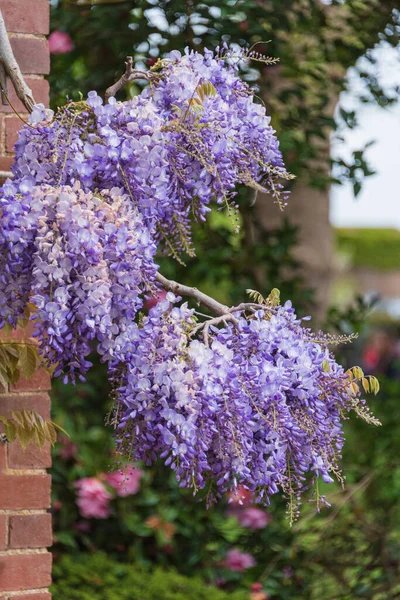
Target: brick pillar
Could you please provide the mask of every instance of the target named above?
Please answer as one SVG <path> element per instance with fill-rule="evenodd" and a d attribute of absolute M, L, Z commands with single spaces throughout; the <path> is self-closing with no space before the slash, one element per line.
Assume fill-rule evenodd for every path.
<path fill-rule="evenodd" d="M 51 555 L 46 548 L 52 544 L 51 515 L 46 511 L 50 506 L 50 476 L 45 472 L 51 463 L 49 446 L 42 451 L 31 446 L 24 452 L 17 441 L 10 445 L 0 443 L 0 600 L 50 600 L 51 596 L 47 589 L 51 581 Z M 15 56 L 36 101 L 48 104 L 48 85 L 43 76 L 49 72 L 49 53 L 46 37 L 49 25 L 49 0 L 0 0 L 0 5 Z M 11 410 L 33 409 L 46 418 L 50 418 L 49 377 L 45 372 L 39 371 L 29 381 L 23 380 L 6 390 L 0 389 L 0 415 L 11 418 Z M 0 103 L 0 172 L 9 171 L 13 159 L 12 150 L 22 123 L 9 106 L 5 106 Z M 11 82 L 8 82 L 8 95 L 14 107 L 26 119 L 26 110 L 17 98 Z"/>
<path fill-rule="evenodd" d="M 49 0 L 0 0 L 0 5 L 14 54 L 28 85 L 31 89 L 36 102 L 48 105 L 49 97 L 49 85 L 43 76 L 49 73 L 50 61 L 48 46 L 46 37 L 49 27 Z M 23 123 L 14 113 L 10 106 L 2 105 L 0 100 L 0 171 L 8 171 L 12 163 L 12 150 L 17 138 L 17 133 Z M 26 110 L 16 96 L 12 83 L 8 81 L 7 93 L 14 108 L 26 119 Z"/>

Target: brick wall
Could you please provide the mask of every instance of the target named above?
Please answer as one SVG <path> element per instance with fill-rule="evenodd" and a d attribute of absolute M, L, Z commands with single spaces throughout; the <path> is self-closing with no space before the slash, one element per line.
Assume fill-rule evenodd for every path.
<path fill-rule="evenodd" d="M 31 446 L 24 452 L 17 442 L 10 445 L 0 444 L 0 600 L 51 600 L 47 589 L 51 580 L 51 555 L 46 548 L 52 544 L 51 516 L 48 510 L 50 506 L 50 476 L 45 472 L 51 463 L 49 447 L 41 451 Z M 48 85 L 43 76 L 49 72 L 49 55 L 46 37 L 49 25 L 49 0 L 1 0 L 0 5 L 15 56 L 37 102 L 48 104 Z M 0 414 L 9 418 L 12 409 L 32 408 L 46 418 L 50 417 L 49 378 L 45 372 L 38 372 L 30 381 L 23 381 L 7 390 L 0 389 Z M 13 113 L 10 106 L 4 106 L 0 104 L 0 171 L 8 171 L 12 162 L 12 150 L 22 121 Z M 8 82 L 8 95 L 15 108 L 26 118 L 26 111 L 16 96 L 11 83 Z"/>
<path fill-rule="evenodd" d="M 47 39 L 49 24 L 49 0 L 1 0 L 0 5 L 15 56 L 28 85 L 32 90 L 36 102 L 42 102 L 48 105 L 49 89 L 48 83 L 43 76 L 49 73 L 50 62 Z M 12 150 L 21 121 L 13 112 L 10 106 L 5 106 L 0 104 L 0 171 L 8 171 L 12 162 Z M 26 118 L 26 110 L 22 104 L 17 98 L 11 82 L 8 82 L 8 88 L 7 92 L 13 106 Z"/>

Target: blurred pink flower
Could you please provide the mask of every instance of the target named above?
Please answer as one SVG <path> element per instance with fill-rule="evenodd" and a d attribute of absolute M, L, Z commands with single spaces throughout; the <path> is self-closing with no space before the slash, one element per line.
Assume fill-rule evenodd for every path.
<path fill-rule="evenodd" d="M 62 54 L 70 52 L 74 47 L 73 41 L 68 33 L 57 30 L 54 30 L 50 35 L 48 39 L 50 53 L 55 54 Z"/>
<path fill-rule="evenodd" d="M 125 468 L 106 475 L 105 478 L 108 484 L 116 490 L 117 496 L 124 497 L 135 494 L 139 491 L 141 478 L 143 473 L 140 469 L 129 467 L 125 467 Z"/>
<path fill-rule="evenodd" d="M 99 479 L 93 477 L 91 478 L 84 478 L 75 482 L 75 487 L 78 489 L 76 502 L 78 506 L 80 514 L 86 518 L 94 518 L 103 519 L 108 518 L 110 514 L 109 503 L 112 498 L 111 493 L 107 490 L 105 486 Z"/>
<path fill-rule="evenodd" d="M 245 505 L 250 504 L 253 500 L 253 493 L 242 486 L 238 486 L 235 491 L 230 492 L 229 495 L 228 503 L 232 505 Z"/>
<path fill-rule="evenodd" d="M 250 600 L 269 600 L 269 597 L 270 598 L 268 594 L 262 590 L 262 584 L 258 582 L 257 582 L 253 584 L 252 583 L 250 594 Z"/>
<path fill-rule="evenodd" d="M 52 507 L 54 511 L 60 511 L 63 506 L 63 502 L 60 500 L 56 499 L 52 504 Z"/>
<path fill-rule="evenodd" d="M 226 556 L 222 564 L 228 569 L 235 572 L 242 572 L 247 569 L 252 567 L 256 564 L 255 560 L 253 556 L 247 553 L 242 552 L 237 549 L 232 549 L 228 551 Z"/>
<path fill-rule="evenodd" d="M 167 294 L 168 293 L 164 290 L 160 290 L 153 295 L 148 298 L 144 301 L 144 309 L 148 311 L 166 298 Z"/>
<path fill-rule="evenodd" d="M 254 507 L 246 507 L 239 510 L 235 510 L 233 513 L 236 517 L 239 522 L 243 527 L 254 530 L 258 529 L 262 529 L 266 527 L 271 520 L 271 516 L 266 512 L 258 508 Z"/>
<path fill-rule="evenodd" d="M 58 452 L 59 456 L 65 460 L 65 461 L 76 458 L 78 450 L 78 446 L 65 436 L 62 436 L 58 439 L 61 446 Z"/>
<path fill-rule="evenodd" d="M 90 522 L 82 520 L 83 521 L 78 521 L 73 524 L 72 527 L 74 529 L 77 531 L 84 532 L 89 532 L 91 528 Z"/>
<path fill-rule="evenodd" d="M 289 566 L 285 566 L 282 570 L 283 577 L 286 579 L 288 579 L 292 577 L 294 573 L 294 572 L 293 568 Z"/>

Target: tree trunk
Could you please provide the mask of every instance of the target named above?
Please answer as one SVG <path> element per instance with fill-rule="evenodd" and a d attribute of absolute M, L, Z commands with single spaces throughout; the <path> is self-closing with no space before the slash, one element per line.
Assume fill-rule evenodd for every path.
<path fill-rule="evenodd" d="M 262 228 L 266 230 L 274 228 L 282 224 L 283 218 L 288 218 L 290 222 L 298 227 L 298 245 L 295 250 L 297 260 L 302 266 L 302 273 L 306 286 L 314 289 L 316 306 L 313 311 L 313 315 L 318 322 L 323 319 L 328 306 L 331 283 L 334 275 L 333 258 L 333 232 L 329 219 L 329 189 L 323 190 L 313 188 L 300 180 L 296 183 L 290 196 L 289 203 L 284 212 L 280 211 L 276 204 L 271 204 L 271 198 L 261 195 L 257 198 L 255 209 L 257 219 Z"/>

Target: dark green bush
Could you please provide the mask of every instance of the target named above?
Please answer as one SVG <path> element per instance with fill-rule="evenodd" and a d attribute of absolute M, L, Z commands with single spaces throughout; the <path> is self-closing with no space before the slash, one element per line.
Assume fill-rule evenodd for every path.
<path fill-rule="evenodd" d="M 98 552 L 91 554 L 64 555 L 55 564 L 53 574 L 54 582 L 52 588 L 54 600 L 229 600 L 248 600 L 249 593 L 241 591 L 230 593 L 222 591 L 215 587 L 209 586 L 199 578 L 190 578 L 183 576 L 172 570 L 167 571 L 160 568 L 149 571 L 130 564 L 122 564 L 108 557 L 103 553 Z"/>

